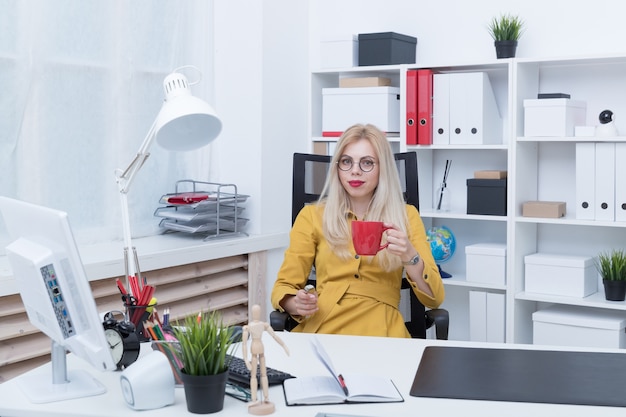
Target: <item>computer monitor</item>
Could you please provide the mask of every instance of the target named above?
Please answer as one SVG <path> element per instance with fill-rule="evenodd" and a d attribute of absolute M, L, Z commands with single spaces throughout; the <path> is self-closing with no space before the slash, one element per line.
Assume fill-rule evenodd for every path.
<path fill-rule="evenodd" d="M 30 322 L 52 339 L 52 361 L 51 375 L 29 375 L 19 379 L 20 386 L 31 402 L 42 403 L 101 394 L 107 389 L 86 371 L 68 371 L 66 365 L 66 352 L 69 351 L 88 362 L 97 370 L 107 371 L 116 369 L 104 332 L 102 321 L 97 309 L 70 226 L 67 213 L 25 202 L 0 196 L 0 210 L 12 243 L 6 247 L 6 253 Z"/>

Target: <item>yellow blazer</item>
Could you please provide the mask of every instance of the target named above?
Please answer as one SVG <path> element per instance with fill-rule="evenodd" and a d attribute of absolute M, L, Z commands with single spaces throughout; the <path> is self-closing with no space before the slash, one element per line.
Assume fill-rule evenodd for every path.
<path fill-rule="evenodd" d="M 290 244 L 287 250 L 272 291 L 271 300 L 273 307 L 282 311 L 279 303 L 285 295 L 292 295 L 305 286 L 313 264 L 315 268 L 319 311 L 309 318 L 293 317 L 301 323 L 292 331 L 305 332 L 377 336 L 410 337 L 399 309 L 400 293 L 403 272 L 403 268 L 388 272 L 381 271 L 376 258 L 354 256 L 349 259 L 341 259 L 332 252 L 323 235 L 322 223 L 323 207 L 309 204 L 300 211 L 290 233 Z M 444 286 L 427 240 L 423 223 L 416 208 L 411 205 L 406 205 L 410 228 L 407 235 L 424 262 L 424 278 L 432 290 L 434 298 L 421 291 L 409 280 L 418 299 L 427 307 L 436 308 L 442 303 L 445 296 Z M 355 252 L 350 241 L 351 252 Z"/>

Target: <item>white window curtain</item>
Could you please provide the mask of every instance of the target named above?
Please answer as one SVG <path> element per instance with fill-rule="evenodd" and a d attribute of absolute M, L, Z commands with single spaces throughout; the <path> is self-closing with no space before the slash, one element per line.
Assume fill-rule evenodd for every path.
<path fill-rule="evenodd" d="M 159 110 L 164 97 L 162 82 L 165 76 L 178 67 L 189 65 L 197 67 L 200 71 L 183 71 L 190 81 L 193 94 L 212 103 L 212 2 L 204 0 L 191 1 L 151 0 L 13 0 L 0 0 L 0 25 L 4 34 L 0 37 L 0 159 L 0 194 L 67 211 L 77 240 L 83 244 L 122 238 L 119 197 L 114 172 L 117 168 L 125 168 L 135 155 Z M 174 191 L 175 181 L 182 179 L 209 181 L 209 147 L 189 152 L 167 152 L 155 143 L 150 150 L 151 155 L 133 183 L 129 193 L 130 218 L 133 238 L 159 233 L 158 218 L 152 216 L 162 194 Z M 8 241 L 6 230 L 0 219 L 0 255 Z"/>

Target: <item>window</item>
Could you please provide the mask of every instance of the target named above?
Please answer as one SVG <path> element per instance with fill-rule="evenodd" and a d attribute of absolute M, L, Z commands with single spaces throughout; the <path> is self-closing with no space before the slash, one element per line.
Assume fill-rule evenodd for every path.
<path fill-rule="evenodd" d="M 178 67 L 192 65 L 201 69 L 202 81 L 191 87 L 194 94 L 211 102 L 212 78 L 210 71 L 212 2 L 203 0 L 176 2 L 164 0 L 103 1 L 41 0 L 24 2 L 3 0 L 0 21 L 4 31 L 0 41 L 0 112 L 0 167 L 0 194 L 67 211 L 77 239 L 81 244 L 121 238 L 120 204 L 114 171 L 129 164 L 147 133 L 159 110 L 164 97 L 162 83 L 165 76 Z M 161 195 L 173 191 L 176 180 L 191 178 L 208 182 L 208 147 L 196 151 L 172 153 L 159 148 L 156 142 L 150 149 L 151 155 L 133 183 L 128 195 L 133 238 L 158 233 L 158 219 L 153 216 Z M 8 240 L 4 226 L 0 220 L 0 255 Z M 198 81 L 199 73 L 184 71 L 191 83 Z"/>

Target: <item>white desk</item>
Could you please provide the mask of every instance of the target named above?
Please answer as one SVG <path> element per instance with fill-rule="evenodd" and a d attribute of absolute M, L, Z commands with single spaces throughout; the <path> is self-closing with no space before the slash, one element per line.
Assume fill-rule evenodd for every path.
<path fill-rule="evenodd" d="M 434 340 L 398 339 L 317 335 L 331 357 L 337 372 L 357 371 L 366 365 L 368 373 L 384 375 L 391 377 L 404 397 L 405 402 L 388 404 L 364 404 L 286 407 L 281 387 L 271 387 L 270 399 L 276 406 L 275 416 L 315 416 L 318 412 L 339 413 L 349 415 L 374 417 L 430 415 L 445 416 L 521 416 L 525 417 L 556 416 L 580 417 L 597 416 L 624 416 L 625 409 L 617 407 L 605 407 L 444 399 L 411 397 L 409 393 L 424 347 L 430 345 L 477 346 L 488 346 L 466 342 L 443 342 Z M 99 373 L 95 371 L 91 373 L 108 387 L 107 393 L 99 396 L 42 405 L 30 404 L 19 389 L 15 379 L 0 385 L 0 417 L 17 416 L 135 416 L 140 415 L 126 406 L 119 385 L 119 372 Z M 313 355 L 308 343 L 309 335 L 290 333 L 278 333 L 290 348 L 291 354 L 288 358 L 281 347 L 267 335 L 264 340 L 268 365 L 297 375 L 322 375 L 326 372 L 322 365 Z M 151 417 L 181 415 L 194 415 L 187 412 L 182 388 L 176 388 L 176 404 L 165 408 L 140 412 Z M 242 416 L 247 415 L 247 404 L 227 396 L 225 400 L 224 410 L 216 415 Z M 88 367 L 82 361 L 70 355 L 68 359 L 68 369 Z M 515 348 L 538 348 L 530 345 L 498 345 L 490 344 L 489 347 Z M 45 373 L 50 369 L 45 365 L 30 372 Z"/>

